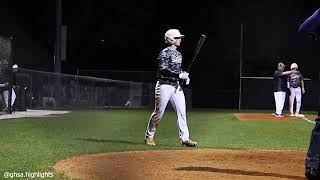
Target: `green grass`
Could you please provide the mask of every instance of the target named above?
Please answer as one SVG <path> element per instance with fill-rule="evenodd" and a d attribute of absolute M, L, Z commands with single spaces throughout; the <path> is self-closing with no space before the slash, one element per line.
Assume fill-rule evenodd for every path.
<path fill-rule="evenodd" d="M 154 147 L 150 147 L 143 144 L 143 139 L 147 121 L 151 113 L 152 109 L 142 110 L 119 110 L 83 111 L 76 111 L 69 114 L 62 115 L 55 117 L 33 118 L 24 118 L 12 120 L 0 120 L 0 180 L 4 172 L 47 171 L 53 171 L 52 166 L 58 161 L 71 156 L 83 154 L 116 151 L 168 149 L 186 149 L 180 146 L 179 141 L 175 113 L 171 111 L 166 112 L 159 126 L 156 137 L 158 145 Z M 247 122 L 238 121 L 230 110 L 225 111 L 219 110 L 204 109 L 204 110 L 195 109 L 188 112 L 188 122 L 191 138 L 199 143 L 199 148 L 222 148 L 265 149 L 291 149 L 306 150 L 308 146 L 311 131 L 313 124 L 300 120 L 289 122 Z M 63 176 L 55 175 L 57 179 Z"/>

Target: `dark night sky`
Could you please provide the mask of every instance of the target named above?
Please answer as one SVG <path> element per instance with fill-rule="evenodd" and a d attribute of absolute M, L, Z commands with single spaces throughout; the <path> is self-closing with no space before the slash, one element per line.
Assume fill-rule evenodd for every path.
<path fill-rule="evenodd" d="M 243 75 L 254 76 L 271 76 L 275 65 L 279 60 L 283 61 L 288 65 L 293 62 L 297 62 L 304 71 L 305 76 L 318 80 L 319 52 L 319 43 L 305 37 L 301 37 L 297 32 L 299 25 L 319 7 L 319 1 L 286 0 L 253 1 L 243 0 L 236 0 L 204 2 L 157 1 L 135 2 L 85 0 L 71 1 L 63 1 L 63 23 L 68 26 L 67 43 L 67 61 L 62 63 L 62 73 L 75 74 L 77 68 L 84 69 L 98 69 L 135 70 L 155 71 L 157 66 L 156 58 L 160 50 L 165 47 L 163 36 L 166 29 L 177 28 L 186 36 L 180 49 L 184 56 L 184 67 L 188 65 L 197 42 L 201 34 L 206 34 L 208 38 L 191 72 L 192 86 L 200 89 L 206 87 L 213 88 L 217 86 L 223 89 L 238 89 L 239 70 L 240 24 L 244 23 L 244 58 Z M 0 7 L 0 16 L 1 34 L 7 36 L 13 36 L 15 41 L 15 61 L 23 67 L 40 70 L 53 71 L 53 61 L 55 30 L 55 0 L 39 1 L 24 1 L 12 0 L 10 1 L 2 1 Z"/>

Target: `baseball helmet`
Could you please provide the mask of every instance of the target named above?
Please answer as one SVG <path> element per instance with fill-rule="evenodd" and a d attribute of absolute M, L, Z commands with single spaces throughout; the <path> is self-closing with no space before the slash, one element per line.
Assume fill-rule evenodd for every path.
<path fill-rule="evenodd" d="M 284 63 L 282 62 L 280 62 L 276 65 L 278 65 L 278 67 L 285 67 Z"/>
<path fill-rule="evenodd" d="M 292 63 L 290 67 L 290 69 L 297 68 L 298 68 L 298 65 L 296 63 Z"/>
<path fill-rule="evenodd" d="M 169 29 L 165 34 L 164 36 L 165 42 L 169 44 L 173 44 L 175 42 L 175 38 L 182 38 L 185 36 L 183 35 L 182 35 L 178 29 Z"/>

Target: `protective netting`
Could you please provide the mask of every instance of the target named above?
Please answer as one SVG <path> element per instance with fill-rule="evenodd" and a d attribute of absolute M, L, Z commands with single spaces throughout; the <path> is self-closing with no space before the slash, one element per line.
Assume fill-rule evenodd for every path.
<path fill-rule="evenodd" d="M 129 81 L 133 81 L 138 82 L 142 81 L 143 82 L 154 82 L 156 79 L 156 71 L 137 71 L 117 70 L 94 70 L 78 69 L 78 74 L 83 76 L 87 76 L 103 78 L 120 80 Z"/>
<path fill-rule="evenodd" d="M 16 84 L 20 86 L 18 98 L 22 103 L 21 107 L 24 106 L 31 109 L 43 109 L 82 108 L 117 107 L 149 107 L 153 106 L 154 98 L 154 84 L 150 83 L 135 82 L 115 80 L 82 76 L 52 73 L 48 72 L 38 71 L 20 68 L 16 75 Z"/>

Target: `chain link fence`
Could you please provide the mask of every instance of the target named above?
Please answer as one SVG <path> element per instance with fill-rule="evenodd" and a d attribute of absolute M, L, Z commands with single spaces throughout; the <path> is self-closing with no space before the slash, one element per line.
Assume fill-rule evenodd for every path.
<path fill-rule="evenodd" d="M 85 75 L 71 75 L 40 71 L 22 68 L 14 69 L 13 62 L 13 43 L 12 38 L 8 38 L 0 36 L 0 114 L 6 114 L 15 111 L 24 111 L 28 109 L 60 109 L 89 108 L 106 108 L 110 107 L 121 108 L 131 108 L 154 107 L 154 98 L 155 72 L 135 71 L 99 71 L 100 74 L 104 74 L 109 77 L 98 78 Z M 192 90 L 185 88 L 186 103 L 188 108 L 192 107 Z"/>
<path fill-rule="evenodd" d="M 150 83 L 135 82 L 115 80 L 82 76 L 62 74 L 32 70 L 20 68 L 18 72 L 15 75 L 16 83 L 18 88 L 16 89 L 17 93 L 18 109 L 23 109 L 23 107 L 30 109 L 54 109 L 77 108 L 88 108 L 111 107 L 125 107 L 130 108 L 149 107 L 153 106 L 154 98 L 154 84 Z"/>

